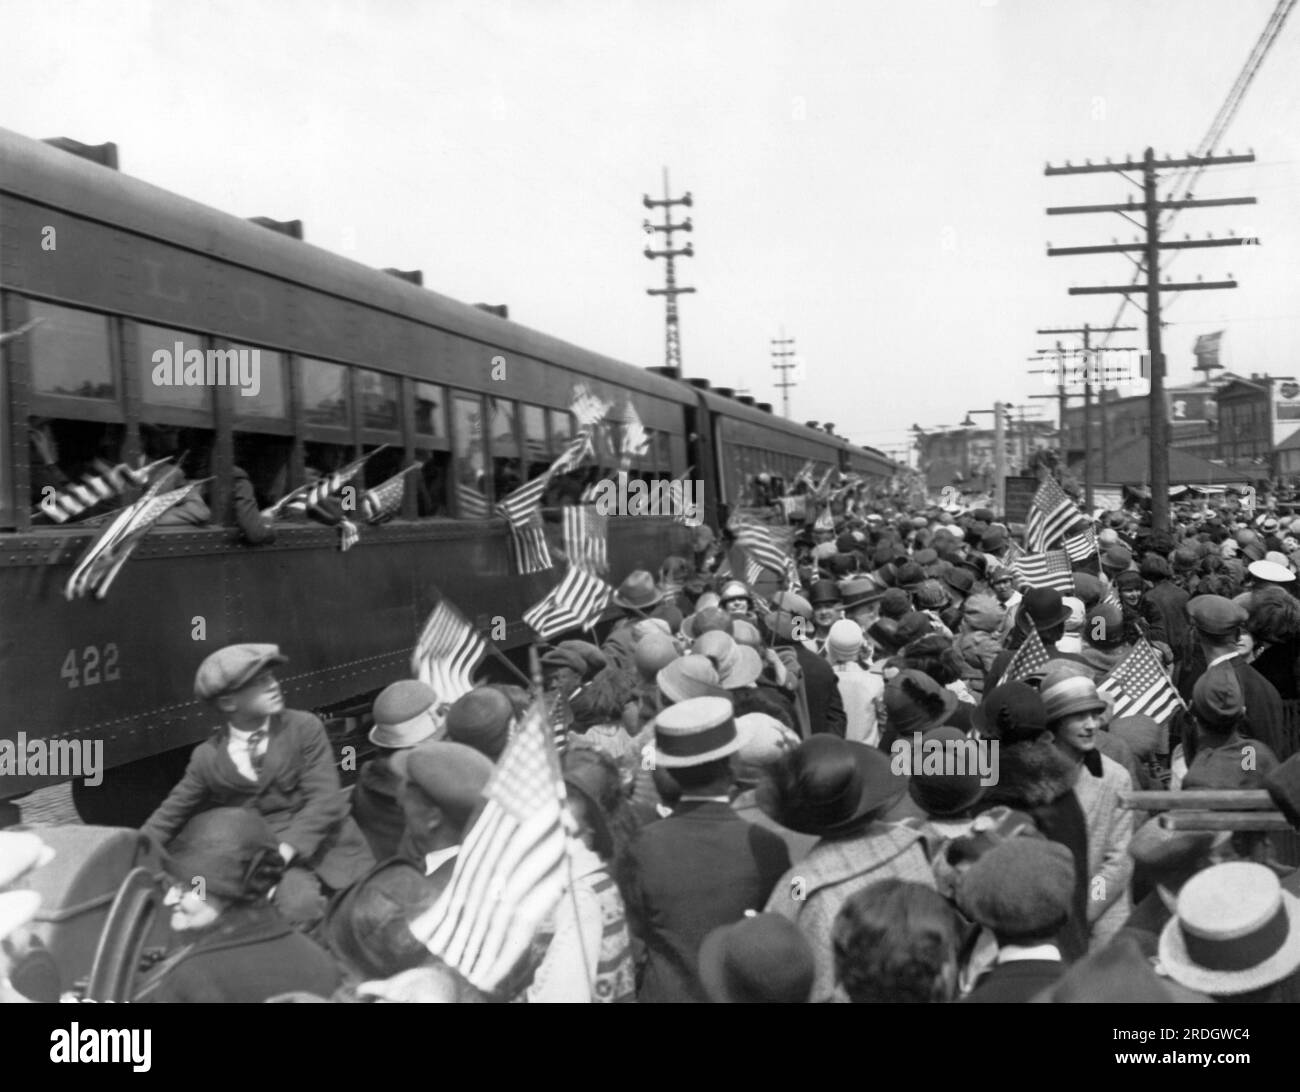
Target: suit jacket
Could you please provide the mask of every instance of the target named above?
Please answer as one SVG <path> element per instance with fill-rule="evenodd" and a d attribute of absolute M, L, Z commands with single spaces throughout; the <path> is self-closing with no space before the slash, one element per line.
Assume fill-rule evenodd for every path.
<path fill-rule="evenodd" d="M 646 947 L 646 962 L 637 999 L 642 1002 L 705 1002 L 697 971 L 699 945 L 712 929 L 741 919 L 747 909 L 761 910 L 779 877 L 791 866 L 785 842 L 778 835 L 741 820 L 728 804 L 711 801 L 690 801 L 681 804 L 671 816 L 643 827 L 633 839 L 628 856 L 627 910 L 630 930 Z"/>
<path fill-rule="evenodd" d="M 1287 723 L 1282 701 L 1276 688 L 1252 666 L 1237 655 L 1224 662 L 1234 670 L 1242 689 L 1245 706 L 1245 723 L 1240 734 L 1262 742 L 1273 755 L 1289 754 Z M 1190 767 L 1197 749 L 1196 727 L 1192 718 L 1185 716 L 1181 718 L 1185 759 Z M 1201 667 L 1202 674 L 1208 668 Z"/>
<path fill-rule="evenodd" d="M 828 733 L 844 738 L 847 728 L 847 718 L 839 688 L 838 677 L 828 662 L 821 656 L 796 642 L 793 647 L 804 676 L 804 684 L 811 724 L 809 729 L 813 733 Z"/>
<path fill-rule="evenodd" d="M 1167 578 L 1156 582 L 1144 595 L 1143 604 L 1150 609 L 1144 612 L 1150 626 L 1151 639 L 1165 642 L 1176 653 L 1185 646 L 1189 628 L 1185 611 L 1189 598 L 1188 593 Z"/>
<path fill-rule="evenodd" d="M 158 966 L 141 986 L 135 999 L 142 1003 L 259 1003 L 279 994 L 300 990 L 327 998 L 342 983 L 339 969 L 326 950 L 293 929 L 270 904 L 234 907 L 225 911 L 212 928 Z"/>
<path fill-rule="evenodd" d="M 251 782 L 238 771 L 227 751 L 228 732 L 224 725 L 194 749 L 183 777 L 141 829 L 163 847 L 172 840 L 195 814 L 217 807 L 250 807 L 260 812 L 280 841 L 293 846 L 302 862 L 314 870 L 329 887 L 341 888 L 364 875 L 375 863 L 364 838 L 348 814 L 348 801 L 341 789 L 330 742 L 320 719 L 304 711 L 286 710 L 271 718 L 268 745 L 258 783 Z"/>
<path fill-rule="evenodd" d="M 1066 964 L 1062 961 L 1040 960 L 1021 960 L 996 965 L 980 978 L 973 992 L 960 1000 L 964 1003 L 1028 1003 L 1039 992 L 1055 983 L 1065 974 Z"/>

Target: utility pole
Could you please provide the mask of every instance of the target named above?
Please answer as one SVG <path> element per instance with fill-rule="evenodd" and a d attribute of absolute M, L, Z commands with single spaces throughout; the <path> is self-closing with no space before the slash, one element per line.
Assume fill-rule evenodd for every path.
<path fill-rule="evenodd" d="M 1107 212 L 1118 214 L 1145 231 L 1145 239 L 1128 244 L 1054 248 L 1048 245 L 1048 256 L 1112 253 L 1142 253 L 1142 263 L 1131 258 L 1140 275 L 1145 270 L 1146 283 L 1133 282 L 1126 286 L 1090 286 L 1069 288 L 1069 295 L 1121 294 L 1130 297 L 1145 295 L 1150 376 L 1149 419 L 1152 530 L 1167 531 L 1169 527 L 1168 425 L 1164 400 L 1165 363 L 1161 342 L 1161 293 L 1233 288 L 1238 284 L 1230 275 L 1224 281 L 1159 282 L 1159 251 L 1169 249 L 1187 249 L 1244 245 L 1247 240 L 1236 237 L 1161 242 L 1159 218 L 1162 210 L 1256 204 L 1255 197 L 1203 199 L 1186 198 L 1159 200 L 1157 171 L 1167 169 L 1194 169 L 1200 171 L 1212 166 L 1255 162 L 1255 154 L 1214 156 L 1189 154 L 1182 159 L 1158 158 L 1149 146 L 1140 161 L 1129 157 L 1118 163 L 1071 165 L 1045 167 L 1045 176 L 1055 176 L 1090 173 L 1114 172 L 1137 184 L 1126 172 L 1141 172 L 1142 203 L 1129 200 L 1122 204 L 1053 207 L 1046 210 L 1048 216 Z M 1140 213 L 1144 216 L 1141 222 L 1134 218 Z"/>
<path fill-rule="evenodd" d="M 1083 420 L 1084 442 L 1084 474 L 1085 506 L 1090 514 L 1094 506 L 1092 394 L 1095 386 L 1100 393 L 1101 417 L 1101 443 L 1103 466 L 1103 482 L 1106 474 L 1105 468 L 1107 435 L 1104 400 L 1106 369 L 1097 363 L 1101 352 L 1106 351 L 1105 347 L 1098 347 L 1095 354 L 1091 339 L 1093 334 L 1135 331 L 1137 327 L 1129 326 L 1094 327 L 1086 323 L 1076 328 L 1043 328 L 1036 331 L 1039 335 L 1064 334 L 1081 335 L 1083 347 L 1083 383 L 1084 411 Z M 1064 384 L 1064 355 L 1057 358 L 1062 367 L 1061 380 Z M 1109 351 L 1135 351 L 1130 347 L 1117 348 Z M 1058 355 L 1062 352 L 1059 340 L 1056 344 Z"/>
<path fill-rule="evenodd" d="M 770 344 L 774 347 L 770 354 L 778 362 L 771 365 L 780 372 L 780 381 L 773 384 L 782 391 L 783 407 L 783 414 L 786 418 L 790 418 L 789 389 L 797 384 L 788 379 L 788 372 L 796 366 L 793 362 L 788 362 L 787 358 L 792 358 L 797 354 L 793 351 L 794 339 L 785 338 L 785 332 L 782 326 L 780 339 L 770 339 Z"/>
<path fill-rule="evenodd" d="M 643 252 L 648 259 L 666 258 L 665 285 L 664 289 L 646 289 L 648 295 L 664 295 L 666 304 L 666 327 L 665 368 L 675 377 L 680 378 L 682 364 L 679 319 L 676 297 L 682 294 L 695 293 L 694 287 L 678 287 L 676 282 L 675 257 L 693 257 L 693 246 L 689 241 L 683 248 L 673 249 L 673 233 L 677 231 L 692 232 L 693 226 L 689 216 L 680 224 L 671 223 L 671 208 L 676 205 L 692 207 L 692 194 L 688 191 L 680 198 L 672 198 L 670 194 L 667 167 L 663 172 L 664 200 L 655 200 L 643 194 L 643 205 L 647 208 L 663 207 L 665 221 L 660 225 L 652 224 L 648 219 L 643 222 L 643 230 L 649 235 L 659 231 L 664 234 L 665 249 L 656 251 L 647 246 Z"/>
<path fill-rule="evenodd" d="M 1004 413 L 1006 408 L 1000 400 L 994 404 L 994 509 L 1000 516 L 1005 517 L 1005 488 L 1006 466 Z"/>

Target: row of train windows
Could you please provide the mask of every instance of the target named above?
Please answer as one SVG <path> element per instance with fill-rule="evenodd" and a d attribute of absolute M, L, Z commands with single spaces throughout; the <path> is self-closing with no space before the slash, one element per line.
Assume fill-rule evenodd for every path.
<path fill-rule="evenodd" d="M 188 478 L 209 477 L 216 431 L 203 426 L 213 413 L 214 386 L 232 386 L 234 464 L 247 472 L 262 507 L 292 490 L 293 413 L 287 354 L 242 346 L 209 354 L 209 341 L 192 333 L 138 323 L 130 327 L 134 336 L 135 385 L 140 397 L 140 445 L 145 459 L 183 456 Z M 497 500 L 542 471 L 575 435 L 569 412 L 447 389 L 436 383 L 413 382 L 414 457 L 424 468 L 411 476 L 419 516 L 483 516 L 485 502 Z M 56 415 L 30 418 L 32 504 L 47 488 L 77 481 L 103 463 L 113 465 L 123 457 L 125 425 L 105 421 L 94 405 L 120 406 L 121 393 L 114 362 L 112 320 L 103 314 L 27 300 L 29 318 L 41 320 L 29 336 L 33 393 L 52 399 Z M 356 456 L 352 430 L 356 424 L 394 445 L 366 463 L 363 482 L 370 489 L 403 469 L 401 381 L 386 373 L 296 356 L 301 419 L 308 432 L 303 444 L 303 465 L 308 479 L 337 470 Z M 594 440 L 596 465 L 556 480 L 547 503 L 573 501 L 600 472 L 617 466 L 621 424 L 610 421 L 598 428 Z M 651 443 L 633 468 L 634 477 L 670 477 L 670 437 L 664 430 L 647 430 Z M 366 442 L 363 453 L 378 445 Z"/>
<path fill-rule="evenodd" d="M 769 497 L 782 495 L 786 491 L 793 488 L 800 471 L 810 461 L 797 456 L 744 445 L 733 445 L 732 465 L 740 493 L 758 494 L 759 474 L 767 474 L 770 480 L 763 492 Z M 814 480 L 819 480 L 829 464 L 824 461 L 812 460 Z M 751 502 L 764 503 L 765 497 L 751 497 Z"/>

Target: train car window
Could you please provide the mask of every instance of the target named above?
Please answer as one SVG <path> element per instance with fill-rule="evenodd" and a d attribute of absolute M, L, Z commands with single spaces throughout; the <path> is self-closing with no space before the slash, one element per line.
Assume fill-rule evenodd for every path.
<path fill-rule="evenodd" d="M 487 518 L 490 513 L 489 489 L 491 485 L 486 472 L 482 401 L 478 396 L 457 394 L 453 399 L 456 511 L 461 518 L 480 519 Z"/>
<path fill-rule="evenodd" d="M 49 496 L 73 484 L 81 484 L 83 477 L 100 473 L 106 467 L 115 467 L 121 462 L 126 427 L 121 424 L 31 416 L 28 420 L 30 491 L 30 502 L 33 508 Z M 96 515 L 118 506 L 121 502 L 110 499 L 96 504 L 77 514 L 78 519 Z M 35 525 L 42 526 L 54 522 L 42 514 L 33 516 Z M 86 499 L 83 494 L 78 503 Z"/>
<path fill-rule="evenodd" d="M 396 377 L 364 369 L 357 369 L 362 425 L 366 429 L 395 431 L 400 428 L 399 397 L 399 384 Z"/>
<path fill-rule="evenodd" d="M 450 515 L 448 493 L 450 477 L 451 455 L 448 451 L 423 448 L 415 447 L 415 459 L 422 464 L 419 472 L 412 472 L 410 477 L 416 490 L 417 513 L 420 518 L 446 517 Z"/>
<path fill-rule="evenodd" d="M 42 320 L 30 335 L 33 388 L 38 393 L 73 397 L 113 400 L 117 395 L 112 358 L 110 324 L 106 315 L 30 300 L 27 304 L 29 318 Z"/>
<path fill-rule="evenodd" d="M 248 376 L 251 380 L 241 384 L 237 395 L 233 399 L 233 413 L 236 420 L 249 418 L 280 421 L 288 429 L 290 415 L 285 356 L 280 352 L 241 345 L 231 345 L 231 349 L 240 354 L 237 362 L 241 370 L 241 377 Z"/>
<path fill-rule="evenodd" d="M 265 508 L 288 493 L 292 487 L 289 483 L 290 463 L 293 442 L 291 436 L 277 436 L 236 430 L 233 434 L 234 464 L 248 474 L 259 508 Z"/>
<path fill-rule="evenodd" d="M 526 476 L 529 480 L 545 471 L 551 461 L 550 454 L 551 450 L 547 437 L 547 413 L 542 407 L 524 404 L 522 408 L 522 419 L 525 448 Z"/>
<path fill-rule="evenodd" d="M 489 398 L 495 495 L 498 499 L 503 498 L 523 483 L 522 465 L 515 426 L 515 404 L 509 400 L 497 398 Z"/>
<path fill-rule="evenodd" d="M 423 382 L 415 382 L 415 430 L 418 435 L 445 439 L 447 435 L 446 410 L 446 392 L 440 385 Z"/>
<path fill-rule="evenodd" d="M 558 453 L 570 442 L 575 434 L 572 416 L 567 411 L 552 409 L 549 413 L 552 450 Z"/>
<path fill-rule="evenodd" d="M 228 384 L 233 377 L 224 350 L 208 350 L 202 337 L 193 333 L 138 322 L 136 326 L 136 353 L 137 373 L 141 399 L 145 406 L 178 408 L 210 413 L 213 402 L 213 386 Z"/>
<path fill-rule="evenodd" d="M 300 358 L 304 423 L 310 426 L 349 428 L 351 424 L 351 412 L 348 371 L 344 366 L 308 358 Z"/>

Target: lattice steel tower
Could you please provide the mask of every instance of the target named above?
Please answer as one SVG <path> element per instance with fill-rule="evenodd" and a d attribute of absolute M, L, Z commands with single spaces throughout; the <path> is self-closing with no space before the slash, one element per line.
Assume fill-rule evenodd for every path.
<path fill-rule="evenodd" d="M 693 257 L 693 248 L 690 242 L 680 249 L 673 249 L 673 233 L 679 231 L 692 232 L 693 226 L 689 216 L 680 224 L 671 223 L 671 207 L 677 205 L 691 207 L 693 203 L 689 190 L 680 198 L 672 198 L 670 194 L 667 167 L 663 171 L 664 196 L 662 200 L 651 199 L 648 195 L 643 195 L 643 205 L 650 209 L 661 207 L 664 211 L 664 222 L 656 226 L 647 219 L 642 223 L 646 234 L 664 233 L 665 250 L 654 250 L 647 246 L 643 252 L 648 259 L 666 258 L 665 287 L 661 289 L 646 289 L 648 295 L 664 295 L 666 304 L 665 321 L 666 325 L 665 366 L 675 376 L 681 376 L 681 346 L 678 309 L 676 299 L 678 295 L 696 292 L 694 287 L 677 287 L 674 261 L 678 256 Z"/>

